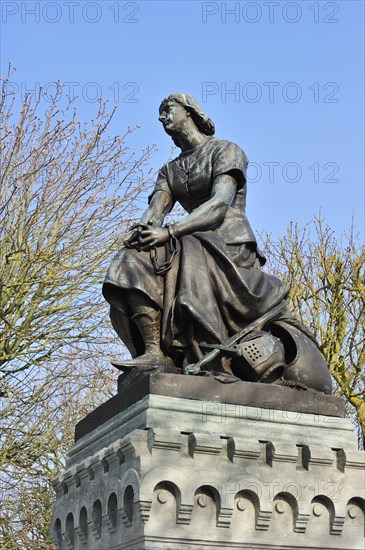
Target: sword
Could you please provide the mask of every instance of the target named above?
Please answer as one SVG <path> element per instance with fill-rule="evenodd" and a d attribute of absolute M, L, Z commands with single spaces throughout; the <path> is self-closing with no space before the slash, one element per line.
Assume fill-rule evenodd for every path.
<path fill-rule="evenodd" d="M 208 364 L 220 355 L 224 348 L 232 346 L 238 343 L 249 333 L 260 328 L 279 313 L 286 307 L 288 306 L 288 300 L 285 300 L 252 322 L 239 332 L 236 333 L 222 344 L 216 346 L 212 344 L 213 349 L 201 358 L 196 364 L 188 365 L 184 368 L 184 374 L 195 375 L 199 374 L 204 366 Z M 202 347 L 210 347 L 210 344 L 202 344 Z"/>

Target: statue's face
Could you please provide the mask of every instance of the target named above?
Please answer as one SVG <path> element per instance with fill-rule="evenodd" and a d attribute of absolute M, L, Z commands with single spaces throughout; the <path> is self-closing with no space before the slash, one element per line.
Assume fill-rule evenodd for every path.
<path fill-rule="evenodd" d="M 169 101 L 163 105 L 160 109 L 159 116 L 159 120 L 163 125 L 165 131 L 170 135 L 175 135 L 181 133 L 186 127 L 187 121 L 190 117 L 189 113 L 185 110 L 183 106 L 174 101 Z"/>

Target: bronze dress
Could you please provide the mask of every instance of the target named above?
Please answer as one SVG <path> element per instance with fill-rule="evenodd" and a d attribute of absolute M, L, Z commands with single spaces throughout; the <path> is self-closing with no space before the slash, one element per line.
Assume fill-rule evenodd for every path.
<path fill-rule="evenodd" d="M 103 286 L 103 294 L 111 304 L 111 318 L 113 326 L 133 356 L 143 353 L 143 342 L 132 321 L 126 297 L 129 289 L 141 290 L 161 311 L 161 347 L 174 359 L 183 357 L 191 361 L 198 358 L 196 352 L 199 342 L 221 343 L 249 323 L 282 301 L 288 295 L 288 290 L 280 280 L 262 271 L 260 266 L 266 261 L 258 250 L 255 237 L 245 214 L 247 157 L 238 145 L 224 140 L 209 137 L 193 149 L 182 153 L 174 160 L 164 165 L 160 170 L 153 194 L 159 189 L 170 194 L 173 203 L 178 202 L 189 213 L 211 198 L 213 179 L 222 174 L 230 174 L 237 180 L 237 191 L 221 225 L 181 237 L 178 241 L 178 249 L 169 271 L 162 275 L 156 275 L 149 252 L 122 248 L 113 259 Z M 165 245 L 157 250 L 160 263 L 164 261 Z"/>

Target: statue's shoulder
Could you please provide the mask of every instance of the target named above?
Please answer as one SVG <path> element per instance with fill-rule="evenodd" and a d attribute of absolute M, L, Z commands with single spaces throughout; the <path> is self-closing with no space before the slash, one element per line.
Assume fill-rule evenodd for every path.
<path fill-rule="evenodd" d="M 170 160 L 163 164 L 161 168 L 160 167 L 159 172 L 161 175 L 166 177 L 169 171 L 169 168 L 179 159 L 179 155 L 174 158 Z"/>
<path fill-rule="evenodd" d="M 206 146 L 209 147 L 216 149 L 223 149 L 227 147 L 234 146 L 238 146 L 232 142 L 228 140 L 214 137 L 210 137 L 206 142 Z"/>
<path fill-rule="evenodd" d="M 238 158 L 242 158 L 246 162 L 248 162 L 248 158 L 243 150 L 239 145 L 234 142 L 227 140 L 222 139 L 214 138 L 214 152 L 218 154 L 222 154 L 227 155 L 230 157 Z"/>
<path fill-rule="evenodd" d="M 180 154 L 178 155 L 172 159 L 168 161 L 164 164 L 162 168 L 166 170 L 167 169 L 178 161 L 180 157 Z"/>

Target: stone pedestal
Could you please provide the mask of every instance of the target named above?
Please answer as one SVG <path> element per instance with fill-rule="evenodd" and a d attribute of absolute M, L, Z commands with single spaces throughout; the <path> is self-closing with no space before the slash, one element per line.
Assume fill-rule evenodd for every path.
<path fill-rule="evenodd" d="M 224 384 L 214 379 L 167 374 L 148 374 L 121 384 L 120 393 L 94 411 L 76 426 L 76 441 L 69 452 L 66 470 L 54 483 L 56 498 L 52 522 L 53 535 L 60 549 L 100 550 L 113 549 L 269 549 L 364 550 L 365 482 L 365 453 L 359 451 L 351 422 L 343 416 L 343 402 L 336 398 L 290 388 L 243 382 Z"/>

